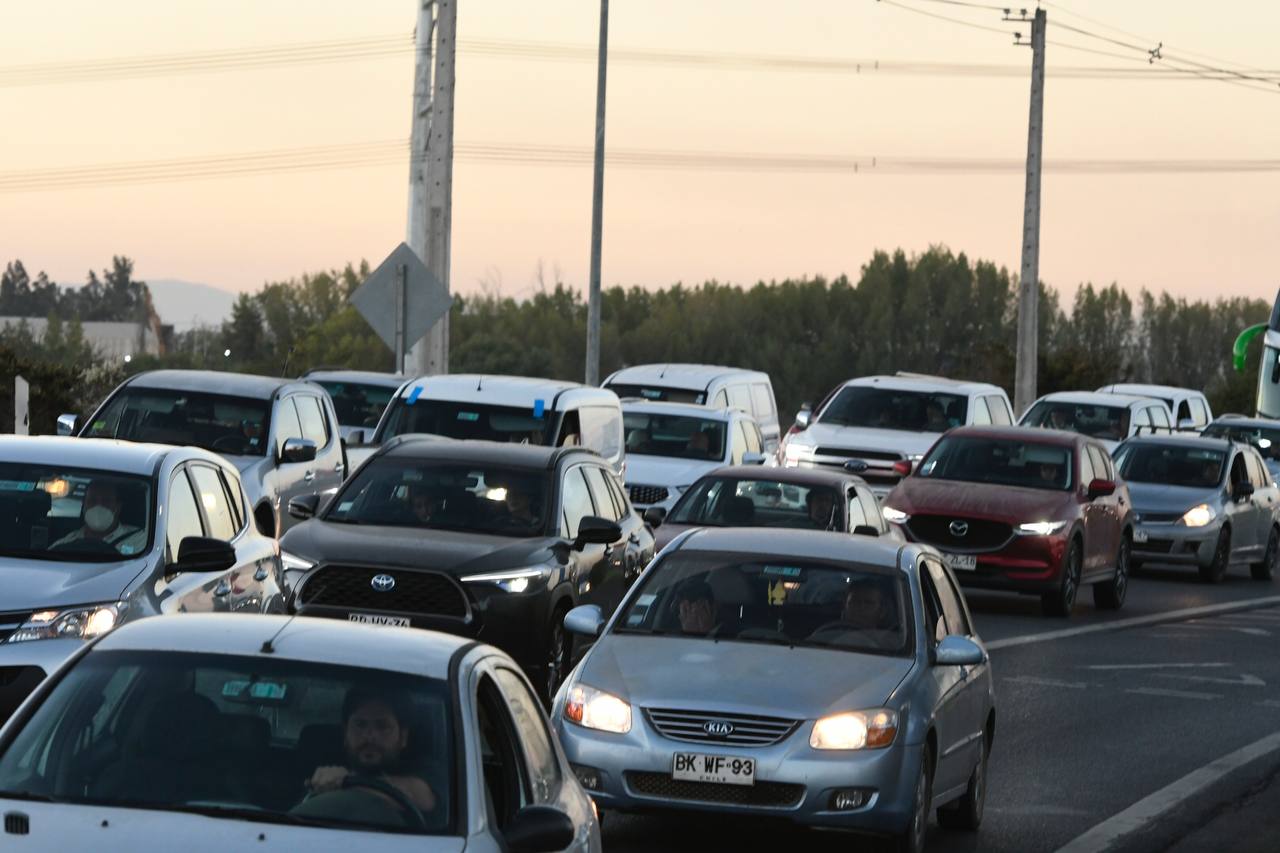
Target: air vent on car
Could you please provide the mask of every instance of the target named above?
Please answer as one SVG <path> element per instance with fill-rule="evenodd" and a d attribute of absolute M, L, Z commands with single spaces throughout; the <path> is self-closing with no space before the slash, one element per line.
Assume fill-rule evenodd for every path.
<path fill-rule="evenodd" d="M 9 812 L 4 814 L 4 830 L 6 834 L 21 835 L 28 835 L 30 830 L 29 819 L 26 814 L 15 812 Z"/>

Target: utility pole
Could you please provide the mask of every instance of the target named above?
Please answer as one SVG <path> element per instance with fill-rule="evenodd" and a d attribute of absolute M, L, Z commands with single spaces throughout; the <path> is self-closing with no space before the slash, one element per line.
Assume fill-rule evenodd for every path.
<path fill-rule="evenodd" d="M 418 0 L 419 6 L 415 42 L 416 50 L 407 231 L 406 244 L 417 253 L 429 270 L 448 290 L 450 285 L 451 215 L 455 64 L 457 0 Z M 406 368 L 420 374 L 439 374 L 448 371 L 449 317 L 447 313 L 412 349 Z"/>
<path fill-rule="evenodd" d="M 608 0 L 601 0 L 596 111 L 590 258 L 585 383 L 593 386 L 599 384 L 600 356 L 601 297 L 601 268 L 605 127 L 606 83 L 608 33 Z"/>
<path fill-rule="evenodd" d="M 1046 11 L 1042 8 L 1036 10 L 1032 21 L 1031 46 L 1033 51 L 1024 215 L 1021 268 L 1019 288 L 1014 412 L 1019 416 L 1029 408 L 1037 396 L 1038 326 L 1040 207 L 1041 189 Z"/>

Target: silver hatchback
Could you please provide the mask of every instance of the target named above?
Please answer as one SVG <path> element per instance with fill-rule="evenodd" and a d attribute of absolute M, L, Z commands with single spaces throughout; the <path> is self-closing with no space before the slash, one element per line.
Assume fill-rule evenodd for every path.
<path fill-rule="evenodd" d="M 781 816 L 802 824 L 892 835 L 902 850 L 921 851 L 933 808 L 944 825 L 976 829 L 983 815 L 988 757 L 995 726 L 994 693 L 988 657 L 974 631 L 958 585 L 935 551 L 925 546 L 813 531 L 708 529 L 692 531 L 674 540 L 640 578 L 607 626 L 596 607 L 578 607 L 565 618 L 569 629 L 598 639 L 556 697 L 552 717 L 577 778 L 603 808 L 670 809 Z"/>

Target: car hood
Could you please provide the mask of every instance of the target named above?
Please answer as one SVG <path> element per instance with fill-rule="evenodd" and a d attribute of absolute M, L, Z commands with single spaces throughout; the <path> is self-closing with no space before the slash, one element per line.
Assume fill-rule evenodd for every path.
<path fill-rule="evenodd" d="M 0 609 L 11 611 L 49 609 L 67 606 L 115 601 L 121 598 L 131 581 L 145 569 L 147 563 L 144 558 L 112 563 L 64 562 L 0 557 Z"/>
<path fill-rule="evenodd" d="M 698 479 L 704 474 L 722 465 L 721 461 L 693 460 L 647 455 L 627 454 L 626 485 L 688 486 Z"/>
<path fill-rule="evenodd" d="M 1126 481 L 1133 507 L 1138 513 L 1182 514 L 1187 510 L 1202 503 L 1218 506 L 1221 501 L 1222 492 L 1220 488 L 1213 488 L 1174 486 L 1162 484 Z"/>
<path fill-rule="evenodd" d="M 555 559 L 553 548 L 565 541 L 557 537 L 520 538 L 442 530 L 427 530 L 397 527 L 341 524 L 312 519 L 290 529 L 281 539 L 281 548 L 301 557 L 319 562 L 430 569 L 445 571 L 456 576 L 532 565 Z"/>
<path fill-rule="evenodd" d="M 847 449 L 899 453 L 907 456 L 920 455 L 928 451 L 941 435 L 940 433 L 922 433 L 861 427 L 840 426 L 818 422 L 809 427 L 797 437 L 802 443 L 817 446 L 829 446 Z"/>
<path fill-rule="evenodd" d="M 939 514 L 1014 521 L 1057 518 L 1073 500 L 1073 492 L 1046 490 L 912 476 L 902 480 L 885 499 L 885 505 L 910 514 Z"/>
<path fill-rule="evenodd" d="M 652 531 L 655 538 L 655 549 L 660 550 L 682 533 L 695 527 L 695 525 L 668 523 L 664 523 Z"/>
<path fill-rule="evenodd" d="M 582 666 L 579 677 L 583 683 L 620 696 L 640 707 L 688 708 L 811 719 L 833 711 L 881 707 L 914 666 L 914 659 L 832 650 L 689 638 L 610 634 L 597 643 Z"/>

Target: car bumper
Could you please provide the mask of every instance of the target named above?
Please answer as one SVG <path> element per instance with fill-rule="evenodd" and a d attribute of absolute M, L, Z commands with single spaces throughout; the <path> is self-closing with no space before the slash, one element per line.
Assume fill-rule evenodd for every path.
<path fill-rule="evenodd" d="M 598 784 L 585 788 L 600 807 L 629 811 L 680 811 L 774 817 L 802 825 L 891 834 L 905 828 L 911 813 L 914 781 L 923 755 L 920 745 L 897 744 L 887 749 L 858 752 L 819 752 L 808 747 L 808 726 L 803 726 L 782 742 L 769 747 L 733 747 L 674 741 L 658 735 L 638 713 L 628 735 L 617 735 L 584 728 L 558 718 L 556 728 L 565 753 L 580 778 L 593 775 Z M 674 755 L 679 751 L 756 760 L 755 783 L 752 787 L 677 781 L 672 778 Z M 832 803 L 837 790 L 860 789 L 868 794 L 867 802 L 855 809 L 835 810 Z"/>
<path fill-rule="evenodd" d="M 8 718 L 44 678 L 55 670 L 72 655 L 84 646 L 84 641 L 77 639 L 48 639 L 16 643 L 0 642 L 0 724 Z"/>
<path fill-rule="evenodd" d="M 964 587 L 1034 593 L 1049 592 L 1058 586 L 1069 540 L 1067 536 L 1059 534 L 1051 536 L 1015 536 L 998 550 L 960 555 L 975 558 L 976 566 L 970 569 L 962 568 L 955 562 L 949 560 L 958 581 Z M 916 541 L 904 526 L 897 527 L 907 541 Z M 945 557 L 950 555 L 945 550 L 939 549 Z"/>
<path fill-rule="evenodd" d="M 1131 557 L 1144 562 L 1183 565 L 1207 566 L 1212 562 L 1222 524 L 1220 519 L 1202 527 L 1192 528 L 1177 524 L 1157 523 L 1140 523 L 1135 526 Z"/>

